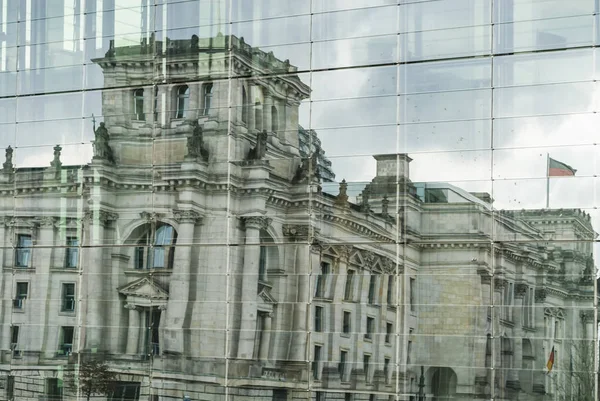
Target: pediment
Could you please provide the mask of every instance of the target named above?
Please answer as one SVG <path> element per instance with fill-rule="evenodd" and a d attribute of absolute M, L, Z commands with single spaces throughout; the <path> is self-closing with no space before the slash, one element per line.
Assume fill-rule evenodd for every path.
<path fill-rule="evenodd" d="M 277 304 L 277 300 L 270 294 L 270 290 L 266 287 L 263 287 L 261 291 L 260 291 L 258 295 L 266 304 L 270 304 L 272 305 Z"/>
<path fill-rule="evenodd" d="M 136 297 L 157 300 L 167 300 L 169 297 L 169 293 L 154 281 L 147 277 L 143 277 L 119 288 L 118 291 L 122 294 L 128 297 Z"/>

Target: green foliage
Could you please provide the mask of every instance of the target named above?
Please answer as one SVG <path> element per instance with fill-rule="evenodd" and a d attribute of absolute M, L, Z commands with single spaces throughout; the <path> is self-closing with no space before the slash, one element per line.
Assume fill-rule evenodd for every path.
<path fill-rule="evenodd" d="M 80 394 L 90 401 L 91 395 L 108 395 L 112 390 L 117 377 L 117 373 L 110 371 L 109 367 L 106 363 L 96 360 L 87 360 L 79 365 L 66 380 L 67 385 L 73 393 Z"/>

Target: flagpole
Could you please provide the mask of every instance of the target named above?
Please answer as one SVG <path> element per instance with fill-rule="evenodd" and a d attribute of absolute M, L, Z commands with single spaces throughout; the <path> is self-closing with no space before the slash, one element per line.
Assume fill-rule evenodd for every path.
<path fill-rule="evenodd" d="M 550 162 L 549 153 L 547 153 L 547 161 L 546 176 L 547 181 L 546 190 L 546 209 L 549 209 L 549 191 L 550 187 L 549 183 L 550 178 L 549 174 Z"/>

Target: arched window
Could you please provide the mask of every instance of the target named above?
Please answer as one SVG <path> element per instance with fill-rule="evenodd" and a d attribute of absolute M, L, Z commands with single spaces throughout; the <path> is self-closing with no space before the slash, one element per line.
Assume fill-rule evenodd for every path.
<path fill-rule="evenodd" d="M 135 249 L 135 269 L 172 268 L 173 264 L 176 237 L 176 233 L 172 226 L 160 223 L 156 225 L 149 225 L 139 240 Z"/>
<path fill-rule="evenodd" d="M 213 92 L 213 85 L 212 83 L 208 83 L 204 85 L 203 86 L 203 115 L 208 115 L 211 107 Z"/>
<path fill-rule="evenodd" d="M 133 98 L 134 102 L 133 101 L 135 119 L 138 120 L 143 121 L 145 120 L 144 107 L 144 90 L 140 88 L 141 89 L 136 89 L 133 94 Z"/>
<path fill-rule="evenodd" d="M 248 122 L 248 100 L 246 91 L 244 87 L 242 87 L 242 122 L 247 124 Z"/>
<path fill-rule="evenodd" d="M 277 108 L 274 106 L 272 106 L 271 109 L 271 115 L 272 131 L 274 132 L 278 132 L 279 128 L 279 120 Z"/>
<path fill-rule="evenodd" d="M 186 117 L 188 111 L 189 105 L 189 99 L 190 93 L 188 85 L 182 85 L 177 88 L 177 107 L 176 118 L 182 118 Z"/>

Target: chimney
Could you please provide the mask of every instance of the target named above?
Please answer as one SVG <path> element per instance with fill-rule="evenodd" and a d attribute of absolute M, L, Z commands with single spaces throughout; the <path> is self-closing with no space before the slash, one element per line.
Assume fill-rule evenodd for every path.
<path fill-rule="evenodd" d="M 397 154 L 387 154 L 375 155 L 373 156 L 377 162 L 376 177 L 397 177 L 400 182 L 402 179 L 409 180 L 409 164 L 412 160 L 406 153 L 399 153 Z"/>

